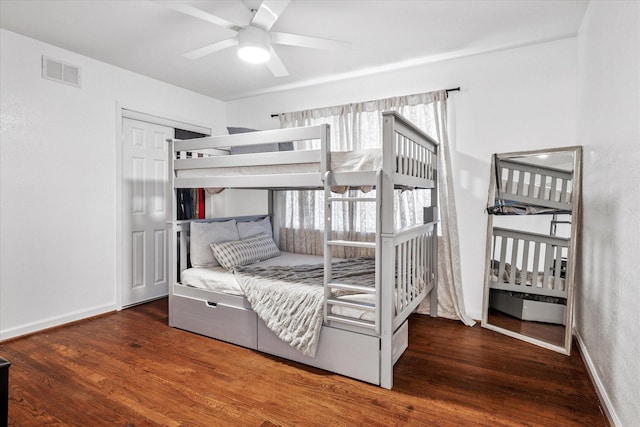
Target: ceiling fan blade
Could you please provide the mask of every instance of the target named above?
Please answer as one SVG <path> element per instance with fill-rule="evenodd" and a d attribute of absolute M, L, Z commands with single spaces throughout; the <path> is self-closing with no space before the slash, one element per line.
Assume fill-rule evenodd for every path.
<path fill-rule="evenodd" d="M 210 54 L 233 46 L 238 44 L 238 40 L 235 38 L 230 38 L 211 44 L 210 44 L 192 51 L 184 54 L 182 56 L 188 59 L 198 59 L 202 57 Z"/>
<path fill-rule="evenodd" d="M 175 10 L 182 13 L 217 25 L 234 31 L 237 31 L 242 28 L 241 26 L 212 14 L 183 3 L 176 1 L 170 1 L 150 0 L 153 2 L 164 7 Z"/>
<path fill-rule="evenodd" d="M 348 48 L 351 44 L 348 42 L 334 40 L 316 37 L 299 35 L 289 33 L 271 32 L 271 43 L 278 44 L 295 46 L 318 49 L 331 50 L 335 50 Z"/>
<path fill-rule="evenodd" d="M 281 60 L 272 47 L 270 49 L 270 60 L 265 63 L 275 77 L 282 77 L 289 76 L 289 73 L 285 66 Z"/>
<path fill-rule="evenodd" d="M 289 4 L 291 0 L 264 0 L 261 4 L 253 18 L 250 24 L 260 28 L 266 31 L 269 31 L 284 10 Z"/>

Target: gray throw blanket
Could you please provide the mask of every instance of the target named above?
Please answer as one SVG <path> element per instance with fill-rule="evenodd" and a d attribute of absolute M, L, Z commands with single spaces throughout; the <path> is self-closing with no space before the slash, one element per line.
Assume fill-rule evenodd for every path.
<path fill-rule="evenodd" d="M 233 269 L 238 282 L 254 311 L 278 337 L 307 356 L 315 358 L 323 317 L 324 287 L 323 288 L 324 264 L 289 266 L 239 266 Z M 332 264 L 333 282 L 375 286 L 375 264 L 373 258 L 354 258 Z"/>

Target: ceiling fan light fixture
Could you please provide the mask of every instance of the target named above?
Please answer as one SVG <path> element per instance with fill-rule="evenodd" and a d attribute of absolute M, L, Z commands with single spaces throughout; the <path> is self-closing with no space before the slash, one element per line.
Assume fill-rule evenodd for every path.
<path fill-rule="evenodd" d="M 238 32 L 238 42 L 239 46 L 238 51 L 238 56 L 243 60 L 250 63 L 257 64 L 267 62 L 270 58 L 270 44 L 269 35 L 260 28 L 250 26 L 243 29 Z"/>
<path fill-rule="evenodd" d="M 258 64 L 266 62 L 270 59 L 270 52 L 261 47 L 255 46 L 245 46 L 238 49 L 238 56 L 243 60 L 250 63 L 254 64 Z"/>

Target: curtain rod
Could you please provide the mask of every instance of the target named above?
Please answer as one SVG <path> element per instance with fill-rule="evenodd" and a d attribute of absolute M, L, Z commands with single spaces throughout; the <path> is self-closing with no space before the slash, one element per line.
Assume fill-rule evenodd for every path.
<path fill-rule="evenodd" d="M 450 88 L 445 90 L 445 91 L 448 97 L 449 92 L 460 91 L 461 89 L 461 87 L 458 87 L 454 88 Z M 271 118 L 279 117 L 280 114 L 271 114 Z"/>

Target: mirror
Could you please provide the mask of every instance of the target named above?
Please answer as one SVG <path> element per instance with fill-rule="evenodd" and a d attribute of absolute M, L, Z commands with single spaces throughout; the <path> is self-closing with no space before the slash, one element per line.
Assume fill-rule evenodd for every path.
<path fill-rule="evenodd" d="M 482 326 L 531 343 L 569 355 L 571 350 L 575 272 L 580 218 L 582 147 L 565 147 L 553 149 L 496 154 L 492 158 L 489 198 L 487 208 L 488 213 Z"/>

